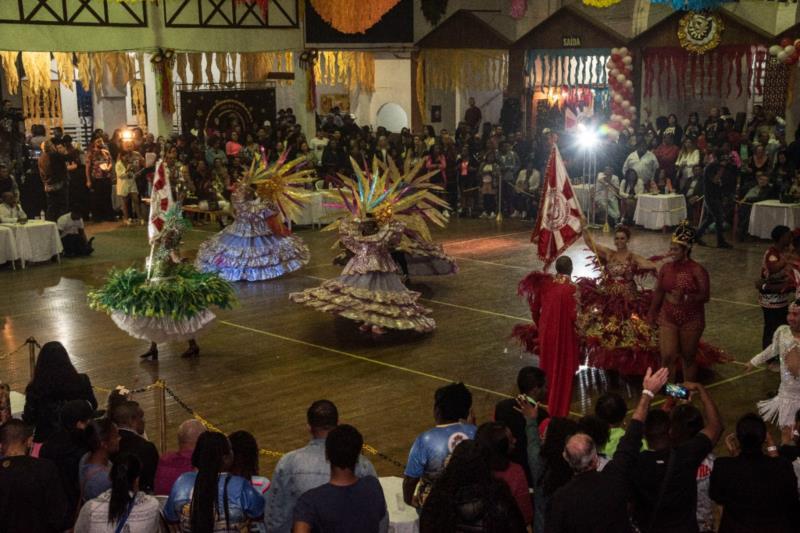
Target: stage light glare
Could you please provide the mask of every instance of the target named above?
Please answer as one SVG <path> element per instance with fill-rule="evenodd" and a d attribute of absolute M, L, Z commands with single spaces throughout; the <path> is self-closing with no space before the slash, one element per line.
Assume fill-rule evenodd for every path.
<path fill-rule="evenodd" d="M 591 150 L 597 145 L 598 141 L 598 136 L 596 131 L 584 127 L 579 129 L 577 136 L 577 142 L 580 147 L 586 150 Z"/>
<path fill-rule="evenodd" d="M 121 139 L 124 141 L 129 141 L 133 140 L 134 135 L 132 130 L 129 129 L 125 129 L 121 131 Z"/>

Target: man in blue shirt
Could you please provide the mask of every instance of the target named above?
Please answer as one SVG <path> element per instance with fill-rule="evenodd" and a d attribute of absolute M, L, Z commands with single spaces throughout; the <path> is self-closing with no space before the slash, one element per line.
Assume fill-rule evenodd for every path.
<path fill-rule="evenodd" d="M 319 400 L 312 403 L 307 412 L 307 421 L 312 440 L 305 447 L 289 452 L 280 459 L 274 471 L 270 488 L 266 493 L 265 524 L 268 533 L 290 533 L 292 529 L 292 519 L 295 506 L 301 495 L 312 489 L 328 483 L 331 478 L 331 466 L 325 456 L 325 442 L 330 432 L 338 426 L 338 411 L 333 402 L 326 400 Z M 372 464 L 360 454 L 355 469 L 355 475 L 359 477 L 371 476 L 378 477 Z"/>
<path fill-rule="evenodd" d="M 412 446 L 404 474 L 403 491 L 404 502 L 420 508 L 434 481 L 441 473 L 450 454 L 461 441 L 475 438 L 476 426 L 465 421 L 471 418 L 472 395 L 463 383 L 453 383 L 436 390 L 434 398 L 434 415 L 437 425 L 418 436 Z"/>
<path fill-rule="evenodd" d="M 381 485 L 375 476 L 358 477 L 355 472 L 363 442 L 361 434 L 352 426 L 344 424 L 332 430 L 327 437 L 325 444 L 325 454 L 330 463 L 330 481 L 303 494 L 297 502 L 294 511 L 294 533 L 336 532 L 387 533 L 389 524 L 387 508 Z"/>

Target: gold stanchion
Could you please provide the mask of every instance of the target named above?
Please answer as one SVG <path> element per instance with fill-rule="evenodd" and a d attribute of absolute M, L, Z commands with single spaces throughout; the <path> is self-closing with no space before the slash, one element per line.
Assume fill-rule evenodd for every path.
<path fill-rule="evenodd" d="M 33 379 L 35 371 L 36 361 L 36 347 L 38 344 L 34 337 L 30 337 L 25 341 L 28 345 L 29 349 L 29 354 L 30 376 L 31 380 Z"/>
<path fill-rule="evenodd" d="M 166 390 L 164 382 L 162 380 L 158 380 L 155 385 L 154 389 L 156 396 L 155 400 L 156 408 L 156 413 L 158 420 L 159 427 L 160 453 L 163 454 L 167 451 L 167 425 L 166 402 Z"/>

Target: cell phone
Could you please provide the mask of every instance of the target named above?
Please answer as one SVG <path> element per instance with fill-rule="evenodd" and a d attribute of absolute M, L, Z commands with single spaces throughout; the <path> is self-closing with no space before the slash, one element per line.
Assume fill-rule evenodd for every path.
<path fill-rule="evenodd" d="M 675 384 L 666 384 L 664 393 L 669 396 L 679 399 L 689 399 L 689 391 L 685 387 Z"/>
<path fill-rule="evenodd" d="M 524 394 L 521 394 L 517 397 L 519 398 L 524 401 L 525 401 L 534 407 L 538 407 L 538 402 L 537 402 L 532 398 L 531 397 Z"/>

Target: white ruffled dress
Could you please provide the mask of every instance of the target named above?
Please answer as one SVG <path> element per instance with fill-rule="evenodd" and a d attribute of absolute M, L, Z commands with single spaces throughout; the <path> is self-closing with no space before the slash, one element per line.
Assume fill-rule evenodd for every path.
<path fill-rule="evenodd" d="M 770 399 L 758 402 L 758 409 L 760 414 L 765 421 L 775 423 L 782 427 L 794 425 L 796 412 L 800 409 L 800 376 L 795 376 L 788 368 L 786 362 L 786 356 L 795 349 L 800 356 L 800 339 L 796 338 L 788 325 L 778 327 L 774 335 L 772 344 L 763 351 L 751 359 L 750 363 L 755 366 L 760 366 L 778 356 L 780 363 L 780 371 L 781 381 L 777 395 Z"/>

